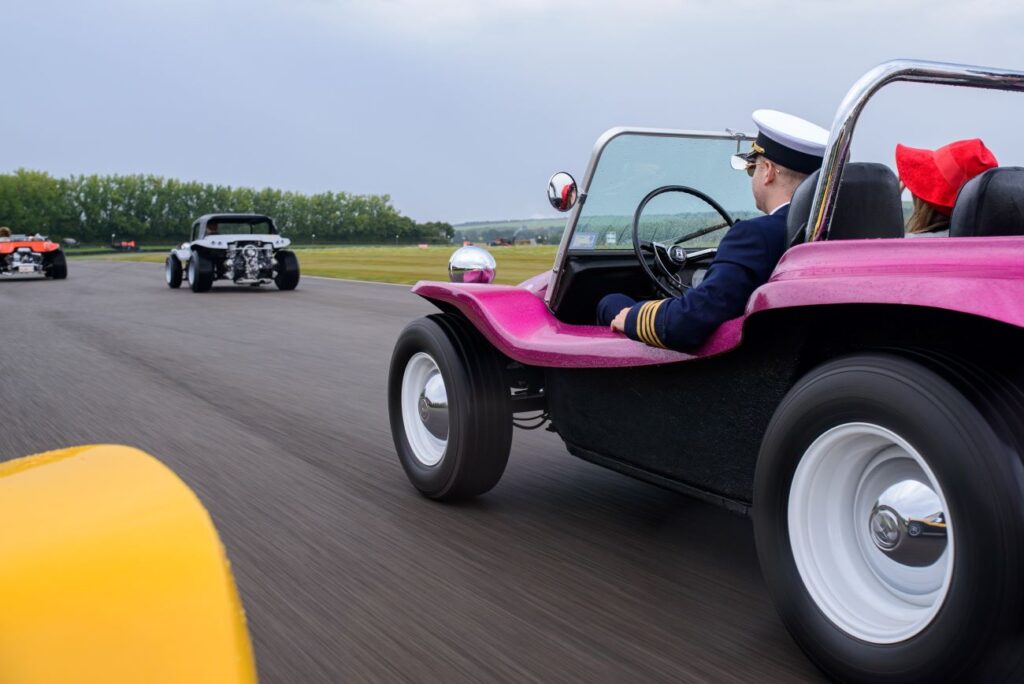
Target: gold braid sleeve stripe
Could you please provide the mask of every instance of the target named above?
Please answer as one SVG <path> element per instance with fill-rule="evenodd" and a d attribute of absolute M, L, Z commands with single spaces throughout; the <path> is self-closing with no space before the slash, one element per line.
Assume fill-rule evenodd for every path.
<path fill-rule="evenodd" d="M 641 307 L 637 319 L 637 333 L 641 340 L 649 345 L 658 347 L 665 348 L 664 344 L 657 335 L 655 323 L 657 311 L 665 300 L 645 302 Z"/>
<path fill-rule="evenodd" d="M 645 343 L 649 345 L 653 345 L 651 333 L 653 328 L 650 315 L 650 311 L 654 303 L 650 301 L 643 304 L 638 315 L 638 334 Z"/>

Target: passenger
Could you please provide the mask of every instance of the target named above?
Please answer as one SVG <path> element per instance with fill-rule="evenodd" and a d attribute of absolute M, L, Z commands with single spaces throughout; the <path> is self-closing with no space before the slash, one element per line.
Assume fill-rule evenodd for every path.
<path fill-rule="evenodd" d="M 756 207 L 767 215 L 735 223 L 723 238 L 702 282 L 676 298 L 637 302 L 623 294 L 608 294 L 598 305 L 598 323 L 649 345 L 689 351 L 701 345 L 723 322 L 741 315 L 752 292 L 767 281 L 787 246 L 786 219 L 791 198 L 798 185 L 810 174 L 821 167 L 829 131 L 797 117 L 773 110 L 757 110 L 752 114 L 759 133 L 749 153 L 734 156 L 734 168 L 745 169 L 750 177 Z"/>
<path fill-rule="evenodd" d="M 208 236 L 211 235 L 219 235 L 219 226 L 217 222 L 210 221 L 207 225 L 205 234 Z"/>
<path fill-rule="evenodd" d="M 577 199 L 577 190 L 575 184 L 570 184 L 565 185 L 562 189 L 561 194 L 559 210 L 566 211 L 574 205 Z"/>
<path fill-rule="evenodd" d="M 10 228 L 5 226 L 0 228 L 0 242 L 9 242 L 12 234 Z"/>
<path fill-rule="evenodd" d="M 950 216 L 958 193 L 965 183 L 988 169 L 998 166 L 996 158 L 980 139 L 969 139 L 954 142 L 934 150 L 913 148 L 898 144 L 895 153 L 897 169 L 902 185 L 910 191 L 913 199 L 913 211 L 906 224 L 908 237 L 937 236 L 948 236 Z"/>

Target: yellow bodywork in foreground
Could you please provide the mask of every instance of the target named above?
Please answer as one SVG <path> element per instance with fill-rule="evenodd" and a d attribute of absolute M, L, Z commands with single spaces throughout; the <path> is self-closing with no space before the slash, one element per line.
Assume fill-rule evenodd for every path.
<path fill-rule="evenodd" d="M 4 683 L 102 682 L 110 684 L 125 682 L 256 682 L 255 667 L 243 612 L 224 550 L 206 510 L 187 486 L 159 461 L 137 450 L 121 446 L 87 446 L 61 450 L 0 463 L 0 681 Z"/>

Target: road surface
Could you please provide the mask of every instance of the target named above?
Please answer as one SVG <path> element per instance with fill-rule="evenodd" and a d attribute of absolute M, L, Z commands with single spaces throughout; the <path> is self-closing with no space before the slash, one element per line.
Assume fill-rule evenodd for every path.
<path fill-rule="evenodd" d="M 209 294 L 164 286 L 162 265 L 72 260 L 67 281 L 0 281 L 0 398 L 0 459 L 82 443 L 116 442 L 137 446 L 160 458 L 195 490 L 211 513 L 233 562 L 263 682 L 422 681 L 660 681 L 711 682 L 822 681 L 788 636 L 770 604 L 757 564 L 749 520 L 573 458 L 553 433 L 516 431 L 507 473 L 493 492 L 473 502 L 446 506 L 423 499 L 409 486 L 395 456 L 387 420 L 385 382 L 393 341 L 407 321 L 433 310 L 404 287 L 306 278 L 294 293 L 217 284 Z"/>

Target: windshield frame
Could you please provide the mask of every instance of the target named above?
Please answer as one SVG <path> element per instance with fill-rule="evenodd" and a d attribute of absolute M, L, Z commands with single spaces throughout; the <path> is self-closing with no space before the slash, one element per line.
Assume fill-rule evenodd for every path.
<path fill-rule="evenodd" d="M 576 229 L 581 210 L 586 201 L 597 166 L 606 147 L 615 139 L 624 135 L 692 139 L 735 140 L 737 145 L 737 152 L 741 151 L 742 143 L 755 140 L 752 134 L 727 130 L 717 131 L 680 130 L 652 128 L 616 127 L 605 131 L 597 140 L 579 187 L 578 200 L 569 213 L 552 269 L 550 284 L 545 294 L 545 302 L 549 308 L 557 293 L 569 254 L 569 247 Z M 580 249 L 573 252 L 580 253 Z"/>

